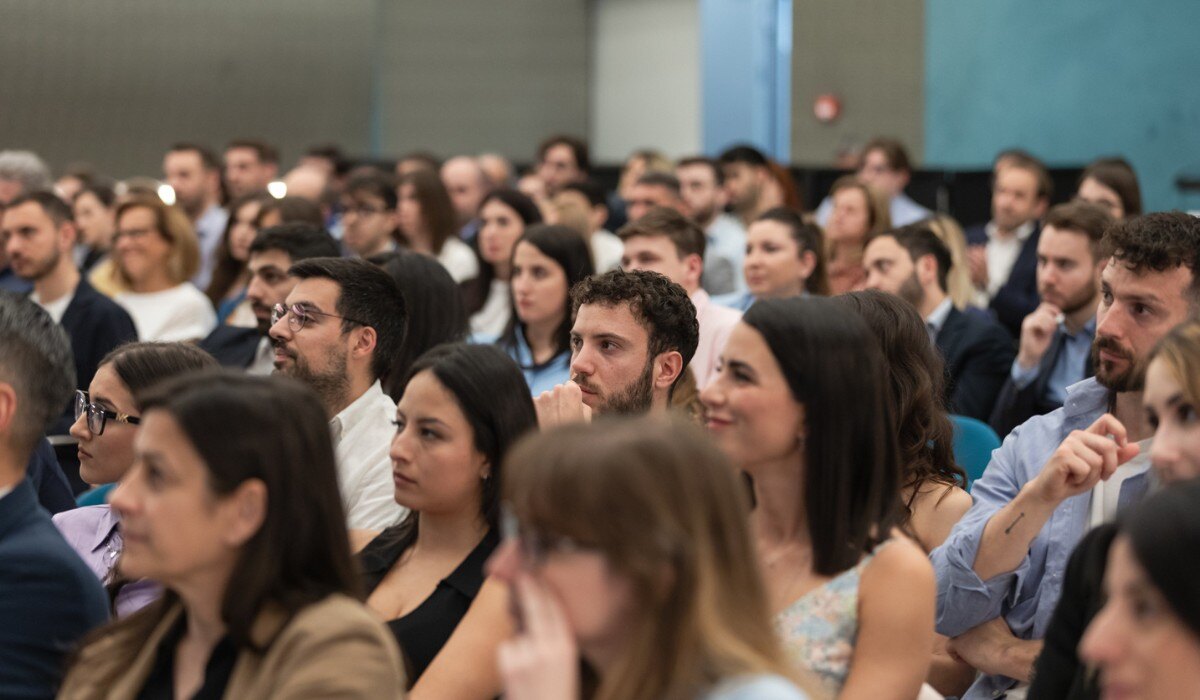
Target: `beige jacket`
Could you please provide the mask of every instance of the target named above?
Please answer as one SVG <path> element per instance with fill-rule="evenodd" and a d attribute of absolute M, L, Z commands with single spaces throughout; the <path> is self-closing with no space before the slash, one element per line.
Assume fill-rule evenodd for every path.
<path fill-rule="evenodd" d="M 279 700 L 294 698 L 351 699 L 403 698 L 405 682 L 398 647 L 389 629 L 360 603 L 344 595 L 333 595 L 305 608 L 288 621 L 283 609 L 271 608 L 260 613 L 250 629 L 251 641 L 266 652 L 241 651 L 224 695 L 225 699 L 268 698 Z M 101 698 L 108 700 L 132 700 L 138 695 L 153 666 L 159 642 L 183 612 L 182 604 L 174 606 L 150 633 L 133 659 L 117 657 L 114 653 L 127 632 L 104 637 L 83 649 L 76 663 L 70 668 L 58 698 L 70 700 Z"/>

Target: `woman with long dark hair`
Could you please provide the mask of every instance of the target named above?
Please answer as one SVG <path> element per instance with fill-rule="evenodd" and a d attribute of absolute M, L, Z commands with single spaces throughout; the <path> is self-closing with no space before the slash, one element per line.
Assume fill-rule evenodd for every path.
<path fill-rule="evenodd" d="M 513 246 L 511 262 L 511 317 L 507 327 L 497 344 L 520 366 L 532 395 L 537 395 L 569 379 L 571 312 L 569 292 L 575 284 L 593 273 L 591 254 L 587 243 L 577 232 L 564 226 L 539 224 L 530 227 Z"/>
<path fill-rule="evenodd" d="M 479 216 L 482 223 L 476 241 L 481 261 L 481 272 L 477 282 L 483 292 L 471 312 L 471 333 L 480 338 L 495 339 L 503 333 L 511 318 L 510 267 L 513 248 L 528 227 L 542 221 L 540 210 L 529 197 L 513 189 L 499 189 L 487 194 L 480 205 Z"/>
<path fill-rule="evenodd" d="M 246 268 L 250 246 L 258 230 L 254 223 L 262 207 L 271 197 L 267 192 L 259 192 L 241 196 L 231 201 L 228 207 L 229 217 L 224 231 L 215 253 L 216 260 L 211 280 L 205 292 L 217 311 L 218 324 L 226 323 L 251 327 L 255 325 L 253 313 L 244 302 L 250 276 Z"/>
<path fill-rule="evenodd" d="M 479 273 L 479 260 L 468 245 L 458 238 L 455 212 L 448 192 L 436 171 L 418 170 L 401 177 L 398 186 L 398 206 L 397 211 L 403 242 L 410 250 L 434 257 L 445 267 L 458 284 L 462 284 L 476 278 Z"/>
<path fill-rule="evenodd" d="M 821 229 L 814 224 L 806 223 L 794 210 L 778 207 L 766 211 L 752 222 L 746 234 L 746 248 L 742 271 L 746 284 L 746 291 L 732 293 L 715 298 L 716 302 L 744 312 L 758 299 L 779 298 L 807 295 L 828 296 L 829 290 L 825 260 L 825 245 Z"/>
<path fill-rule="evenodd" d="M 410 369 L 396 409 L 396 431 L 391 447 L 396 502 L 409 510 L 402 522 L 380 533 L 353 532 L 356 543 L 365 546 L 358 556 L 365 578 L 368 605 L 387 621 L 409 664 L 409 680 L 416 683 L 449 638 L 483 586 L 485 562 L 499 542 L 498 515 L 503 461 L 508 450 L 522 434 L 536 428 L 536 413 L 520 373 L 508 357 L 492 346 L 457 344 L 438 347 L 423 355 Z"/>
<path fill-rule="evenodd" d="M 125 542 L 119 566 L 122 576 L 157 580 L 167 589 L 158 603 L 100 630 L 78 654 L 65 679 L 59 698 L 258 697 L 397 697 L 403 677 L 395 642 L 382 623 L 357 601 L 358 579 L 350 555 L 327 416 L 312 391 L 287 379 L 200 372 L 163 384 L 139 399 L 143 411 L 133 466 L 110 498 L 121 519 Z"/>
<path fill-rule="evenodd" d="M 750 519 L 775 621 L 793 663 L 818 675 L 827 690 L 843 698 L 914 698 L 928 673 L 934 640 L 933 627 L 935 586 L 932 568 L 922 548 L 902 534 L 901 475 L 882 355 L 866 323 L 828 298 L 808 297 L 756 302 L 728 338 L 717 376 L 701 394 L 709 431 L 723 452 L 752 481 L 755 506 Z"/>

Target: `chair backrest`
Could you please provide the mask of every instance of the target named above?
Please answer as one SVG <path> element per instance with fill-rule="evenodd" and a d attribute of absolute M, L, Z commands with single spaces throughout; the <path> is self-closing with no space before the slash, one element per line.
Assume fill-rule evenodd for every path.
<path fill-rule="evenodd" d="M 1001 439 L 989 425 L 976 419 L 959 415 L 950 415 L 954 427 L 953 450 L 956 461 L 968 475 L 968 491 L 972 483 L 982 475 L 991 458 L 992 452 L 1001 446 Z"/>

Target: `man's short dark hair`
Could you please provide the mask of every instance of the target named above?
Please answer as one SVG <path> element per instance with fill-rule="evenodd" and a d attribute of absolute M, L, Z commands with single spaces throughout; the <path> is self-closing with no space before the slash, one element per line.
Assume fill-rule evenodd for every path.
<path fill-rule="evenodd" d="M 168 152 L 195 152 L 199 157 L 204 168 L 209 171 L 219 170 L 220 167 L 218 159 L 211 149 L 199 144 L 187 142 L 177 142 L 170 147 Z"/>
<path fill-rule="evenodd" d="M 287 254 L 293 264 L 307 259 L 325 257 L 337 257 L 341 254 L 338 245 L 328 231 L 322 227 L 307 223 L 286 223 L 261 230 L 254 239 L 249 249 L 250 254 L 260 253 L 270 250 L 278 250 Z"/>
<path fill-rule="evenodd" d="M 563 186 L 560 191 L 574 191 L 579 193 L 586 197 L 591 207 L 602 206 L 607 206 L 607 202 L 604 190 L 599 184 L 589 180 L 590 181 L 575 182 L 569 183 Z"/>
<path fill-rule="evenodd" d="M 0 381 L 12 386 L 17 398 L 16 415 L 11 427 L 10 445 L 22 466 L 50 423 L 61 414 L 75 388 L 75 368 L 70 342 L 65 330 L 40 307 L 25 297 L 6 291 L 0 291 Z"/>
<path fill-rule="evenodd" d="M 704 156 L 694 156 L 680 159 L 676 166 L 676 170 L 686 167 L 697 166 L 696 165 L 708 167 L 714 175 L 717 186 L 723 185 L 724 181 L 724 173 L 719 162 L 715 159 Z"/>
<path fill-rule="evenodd" d="M 537 158 L 539 162 L 544 161 L 547 152 L 555 146 L 564 145 L 570 149 L 578 169 L 584 172 L 590 172 L 591 167 L 589 153 L 589 148 L 586 142 L 579 138 L 567 135 L 554 135 L 543 141 L 539 146 L 537 152 Z"/>
<path fill-rule="evenodd" d="M 870 140 L 862 149 L 863 158 L 872 151 L 879 151 L 883 153 L 890 169 L 896 171 L 912 172 L 911 163 L 906 147 L 897 139 L 886 137 L 877 137 Z"/>
<path fill-rule="evenodd" d="M 1197 267 L 1200 262 L 1200 219 L 1180 211 L 1172 211 L 1146 214 L 1117 222 L 1107 230 L 1102 241 L 1102 249 L 1104 255 L 1110 256 L 1136 273 L 1169 271 L 1180 266 L 1186 267 L 1192 274 L 1192 280 L 1186 293 L 1191 304 L 1200 304 L 1200 278 L 1197 274 Z"/>
<path fill-rule="evenodd" d="M 381 171 L 365 171 L 352 176 L 346 183 L 344 190 L 347 195 L 352 195 L 356 192 L 365 192 L 373 196 L 383 199 L 386 207 L 390 210 L 396 208 L 398 202 L 397 185 L 395 178 Z"/>
<path fill-rule="evenodd" d="M 641 185 L 662 187 L 670 190 L 677 199 L 681 196 L 681 185 L 679 180 L 674 174 L 652 171 L 643 174 L 637 179 L 636 184 Z"/>
<path fill-rule="evenodd" d="M 250 139 L 238 139 L 230 142 L 225 149 L 226 152 L 236 148 L 244 148 L 254 150 L 259 161 L 263 163 L 279 164 L 279 160 L 278 149 L 263 141 Z"/>
<path fill-rule="evenodd" d="M 6 206 L 10 209 L 31 202 L 38 204 L 46 215 L 51 219 L 56 227 L 64 223 L 73 221 L 73 212 L 70 206 L 57 195 L 52 192 L 44 190 L 40 190 L 19 195 Z"/>
<path fill-rule="evenodd" d="M 616 234 L 622 241 L 638 236 L 653 237 L 665 237 L 672 242 L 680 258 L 694 254 L 703 259 L 706 246 L 706 237 L 704 231 L 691 219 L 668 207 L 653 207 L 642 217 L 621 227 Z"/>
<path fill-rule="evenodd" d="M 340 293 L 335 308 L 337 314 L 345 318 L 342 323 L 342 332 L 349 332 L 357 322 L 375 329 L 377 338 L 371 365 L 372 376 L 376 379 L 387 379 L 394 358 L 398 355 L 405 337 L 408 315 L 404 297 L 390 275 L 377 266 L 361 259 L 326 257 L 312 258 L 293 264 L 288 274 L 301 279 L 328 279 L 339 285 Z"/>
<path fill-rule="evenodd" d="M 1054 206 L 1047 212 L 1043 224 L 1061 231 L 1069 231 L 1083 234 L 1088 238 L 1090 251 L 1094 259 L 1098 260 L 1100 256 L 1100 245 L 1105 232 L 1116 221 L 1107 210 L 1097 205 L 1079 201 L 1073 201 Z"/>
<path fill-rule="evenodd" d="M 654 357 L 664 352 L 674 350 L 681 353 L 684 368 L 691 362 L 698 344 L 699 328 L 694 305 L 682 287 L 657 272 L 613 270 L 606 273 L 586 278 L 575 285 L 570 291 L 573 318 L 582 305 L 597 305 L 608 307 L 627 305 L 631 313 L 648 332 L 649 357 Z"/>
<path fill-rule="evenodd" d="M 733 164 L 737 163 L 760 167 L 769 167 L 769 160 L 762 151 L 752 146 L 743 144 L 731 147 L 722 153 L 719 157 L 719 161 L 723 164 Z"/>
<path fill-rule="evenodd" d="M 349 171 L 350 163 L 338 145 L 332 144 L 323 144 L 310 147 L 303 153 L 307 157 L 321 158 L 329 161 L 333 166 L 334 174 L 338 176 L 344 175 Z"/>
<path fill-rule="evenodd" d="M 948 289 L 947 279 L 952 263 L 952 258 L 948 247 L 926 224 L 918 222 L 900 228 L 869 235 L 867 239 L 867 244 L 879 237 L 893 237 L 899 245 L 905 249 L 914 263 L 927 255 L 933 255 L 937 266 L 937 279 L 939 287 L 945 293 Z"/>
<path fill-rule="evenodd" d="M 1053 183 L 1048 170 L 1042 161 L 1027 153 L 1018 150 L 1014 150 L 1006 154 L 1005 158 L 1008 162 L 1008 167 L 1015 167 L 1031 173 L 1035 176 L 1037 183 L 1037 190 L 1036 194 L 1039 199 L 1049 200 L 1053 194 Z"/>

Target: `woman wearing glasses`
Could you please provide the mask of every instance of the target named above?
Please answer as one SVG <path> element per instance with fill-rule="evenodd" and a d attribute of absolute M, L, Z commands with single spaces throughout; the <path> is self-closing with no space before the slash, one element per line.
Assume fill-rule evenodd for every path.
<path fill-rule="evenodd" d="M 94 486 L 116 483 L 128 472 L 134 461 L 133 442 L 141 418 L 134 397 L 158 382 L 192 371 L 217 366 L 212 357 L 193 345 L 180 343 L 131 343 L 116 348 L 102 360 L 86 392 L 76 392 L 75 419 L 69 433 L 77 440 L 81 479 Z M 108 588 L 116 615 L 124 616 L 143 607 L 157 597 L 159 589 L 154 583 L 129 581 L 117 575 L 115 569 L 123 544 L 119 521 L 109 505 L 97 505 L 66 511 L 55 516 L 54 521 L 67 541 Z"/>
<path fill-rule="evenodd" d="M 514 700 L 554 700 L 580 697 L 581 688 L 594 685 L 597 700 L 796 700 L 806 697 L 797 687 L 774 632 L 747 524 L 748 504 L 735 473 L 706 438 L 688 423 L 623 419 L 598 423 L 565 425 L 522 442 L 507 461 L 505 540 L 490 564 L 491 573 L 511 586 L 518 633 L 500 647 L 499 658 L 505 697 Z"/>
<path fill-rule="evenodd" d="M 394 640 L 384 627 L 354 598 L 358 587 L 340 503 L 333 446 L 325 411 L 311 391 L 290 380 L 208 372 L 196 373 L 157 387 L 144 396 L 133 466 L 112 494 L 112 505 L 121 518 L 125 544 L 119 566 L 122 576 L 159 580 L 166 591 L 156 604 L 98 631 L 76 657 L 67 674 L 59 698 L 394 698 L 400 696 L 403 674 Z"/>
<path fill-rule="evenodd" d="M 366 545 L 358 555 L 370 607 L 387 620 L 407 659 L 410 683 L 419 681 L 484 586 L 484 563 L 498 544 L 497 517 L 502 462 L 510 446 L 524 433 L 537 428 L 534 407 L 520 372 L 508 357 L 492 346 L 458 344 L 436 347 L 414 362 L 396 408 L 396 431 L 390 447 L 396 502 L 410 511 L 400 523 L 380 533 L 352 532 L 356 545 Z M 487 658 L 464 659 L 477 671 Z M 427 687 L 427 697 L 447 697 L 447 693 Z M 489 633 L 503 636 L 503 627 Z"/>

